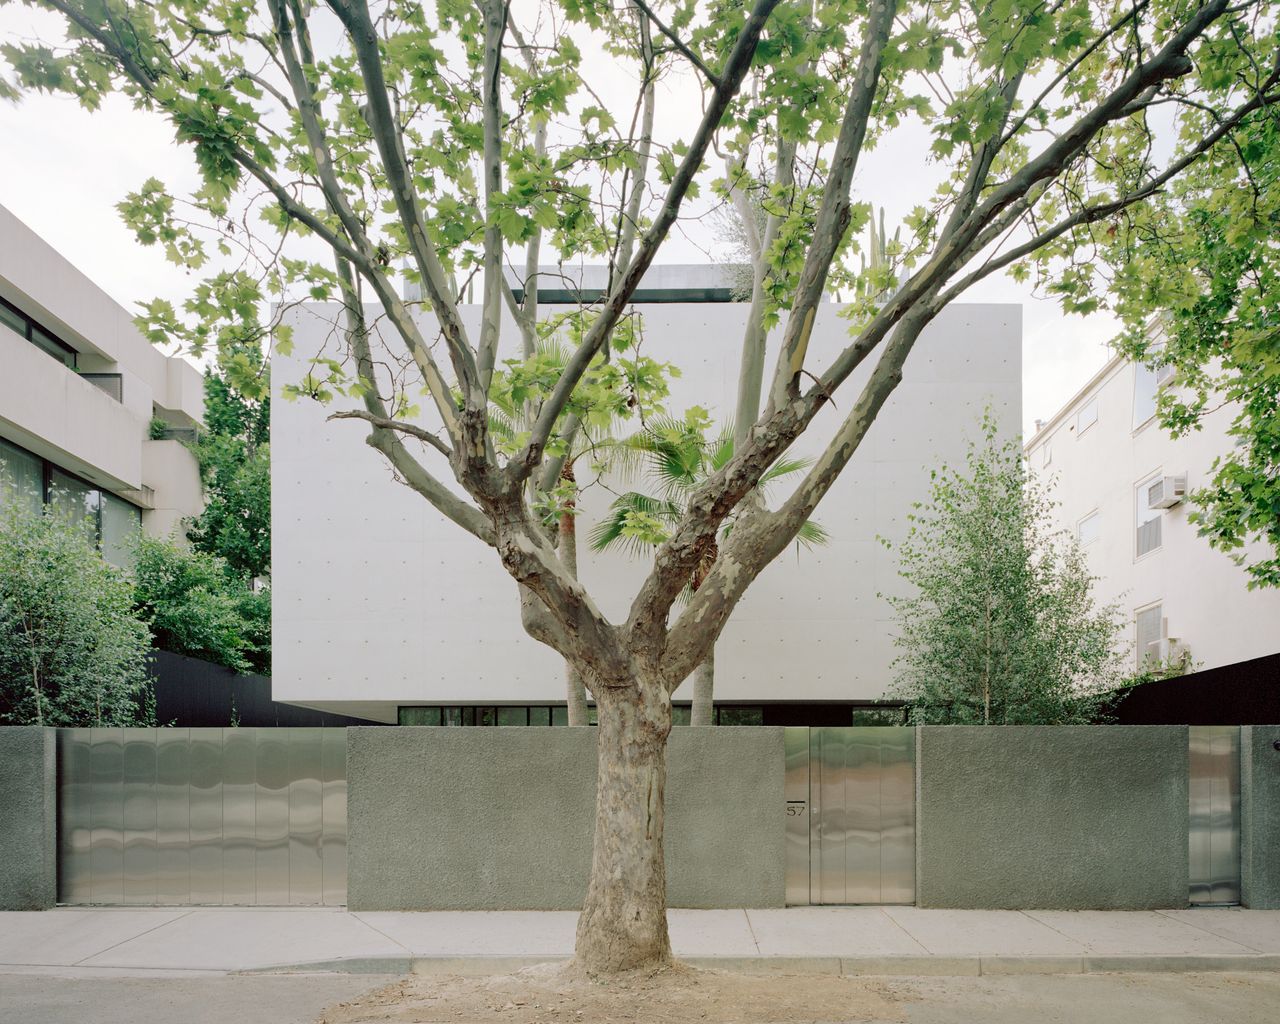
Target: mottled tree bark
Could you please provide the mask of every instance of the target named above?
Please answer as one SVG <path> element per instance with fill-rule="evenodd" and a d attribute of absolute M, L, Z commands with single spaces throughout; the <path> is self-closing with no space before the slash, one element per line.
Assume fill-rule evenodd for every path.
<path fill-rule="evenodd" d="M 714 663 L 715 653 L 713 646 L 695 671 L 694 678 L 694 686 L 690 724 L 694 726 L 714 726 L 714 706 L 713 701 L 715 668 Z"/>
<path fill-rule="evenodd" d="M 589 724 L 586 692 L 582 673 L 566 658 L 565 663 L 567 713 L 567 725 L 572 726 L 585 726 Z M 572 501 L 569 506 L 560 516 L 558 531 L 558 548 L 560 559 L 569 575 L 576 580 L 578 575 L 578 567 L 575 512 Z M 567 462 L 560 478 L 570 481 L 574 480 L 572 466 Z"/>
<path fill-rule="evenodd" d="M 667 963 L 671 956 L 666 915 L 666 885 L 663 840 L 666 741 L 671 727 L 671 702 L 665 686 L 659 679 L 640 680 L 635 688 L 594 687 L 599 715 L 597 739 L 598 780 L 592 866 L 588 891 L 577 926 L 575 956 L 580 967 L 593 974 L 631 970 Z"/>

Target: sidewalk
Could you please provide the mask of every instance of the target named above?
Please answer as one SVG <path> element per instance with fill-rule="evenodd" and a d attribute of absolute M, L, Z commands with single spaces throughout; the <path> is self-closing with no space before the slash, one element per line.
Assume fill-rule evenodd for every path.
<path fill-rule="evenodd" d="M 932 975 L 1195 970 L 1280 970 L 1280 911 L 1206 909 L 1148 912 L 984 911 L 924 910 L 912 907 L 834 907 L 763 910 L 670 911 L 673 952 L 695 964 L 755 972 Z M 571 956 L 577 915 L 571 912 L 355 912 L 323 908 L 63 908 L 43 913 L 0 913 L 0 973 L 72 976 L 139 976 L 294 970 L 388 973 L 421 972 L 492 973 Z"/>

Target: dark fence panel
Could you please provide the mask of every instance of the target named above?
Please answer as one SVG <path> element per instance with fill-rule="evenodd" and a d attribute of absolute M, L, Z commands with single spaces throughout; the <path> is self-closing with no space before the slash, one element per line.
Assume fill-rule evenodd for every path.
<path fill-rule="evenodd" d="M 382 724 L 354 717 L 308 709 L 271 700 L 271 677 L 255 675 L 239 675 L 226 668 L 197 659 L 154 650 L 150 657 L 150 669 L 155 688 L 157 723 L 162 726 L 191 727 L 226 727 L 236 724 L 247 727 L 333 727 Z"/>
<path fill-rule="evenodd" d="M 1125 725 L 1263 725 L 1280 723 L 1280 653 L 1179 677 L 1145 683 L 1126 692 L 1112 709 L 1115 723 Z"/>

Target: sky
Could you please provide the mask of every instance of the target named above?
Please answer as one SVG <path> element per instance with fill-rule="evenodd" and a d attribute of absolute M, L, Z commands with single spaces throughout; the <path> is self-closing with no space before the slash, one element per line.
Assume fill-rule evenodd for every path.
<path fill-rule="evenodd" d="M 148 178 L 155 176 L 179 191 L 197 182 L 191 153 L 174 143 L 171 128 L 157 117 L 134 110 L 122 96 L 108 96 L 99 111 L 88 113 L 67 97 L 30 94 L 17 103 L 0 102 L 0 205 L 4 205 L 127 309 L 160 296 L 180 304 L 195 280 L 166 261 L 160 248 L 141 248 L 119 218 L 115 205 Z M 1047 420 L 1086 383 L 1108 358 L 1107 341 L 1117 332 L 1116 322 L 1105 312 L 1085 317 L 1063 314 L 1055 302 L 1036 295 L 1030 286 L 1001 275 L 988 278 L 966 294 L 965 301 L 1017 302 L 1023 310 L 1023 430 L 1029 436 L 1036 418 Z M 930 195 L 933 182 L 929 167 L 918 158 L 928 147 L 926 138 L 915 139 L 901 133 L 863 157 L 853 186 L 858 196 L 886 209 L 889 224 Z M 715 240 L 692 227 L 669 238 L 657 260 L 662 263 L 704 262 Z M 0 9 L 0 41 L 49 34 L 48 16 L 11 4 Z M 697 118 L 697 106 L 688 102 L 688 84 L 677 75 L 659 83 L 658 118 Z M 587 75 L 594 71 L 589 62 L 608 60 L 607 55 L 588 51 Z"/>

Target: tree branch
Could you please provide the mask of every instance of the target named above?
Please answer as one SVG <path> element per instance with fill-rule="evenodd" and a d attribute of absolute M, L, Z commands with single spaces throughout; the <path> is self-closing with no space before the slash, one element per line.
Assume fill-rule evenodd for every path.
<path fill-rule="evenodd" d="M 353 410 L 341 410 L 330 414 L 326 420 L 355 419 L 367 422 L 379 428 L 403 433 L 422 441 L 447 457 L 451 456 L 453 450 L 436 435 L 425 429 L 407 422 L 393 419 L 367 411 Z"/>
<path fill-rule="evenodd" d="M 671 42 L 675 49 L 693 64 L 704 76 L 710 84 L 716 87 L 720 86 L 720 77 L 714 74 L 700 57 L 666 25 L 659 19 L 648 4 L 642 0 L 631 0 L 634 6 L 648 18 L 663 36 Z"/>

